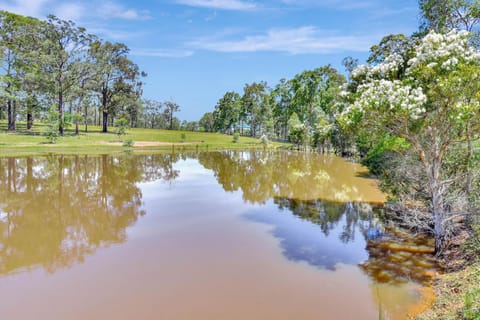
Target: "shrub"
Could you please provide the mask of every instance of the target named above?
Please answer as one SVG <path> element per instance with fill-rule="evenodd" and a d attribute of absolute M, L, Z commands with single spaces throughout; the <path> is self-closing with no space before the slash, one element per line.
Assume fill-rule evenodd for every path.
<path fill-rule="evenodd" d="M 134 142 L 133 139 L 126 139 L 123 143 L 123 147 L 132 147 L 134 146 Z"/>
<path fill-rule="evenodd" d="M 54 106 L 52 106 L 48 111 L 46 121 L 46 125 L 44 130 L 42 134 L 46 137 L 49 142 L 53 144 L 56 143 L 59 137 L 59 114 L 56 110 Z"/>
<path fill-rule="evenodd" d="M 238 132 L 235 132 L 233 136 L 233 138 L 232 142 L 234 143 L 238 143 L 239 139 L 239 137 L 240 137 Z"/>
<path fill-rule="evenodd" d="M 116 129 L 115 128 L 115 132 L 118 136 L 125 135 L 128 128 L 129 123 L 127 119 L 122 117 L 122 118 L 116 120 L 114 124 Z"/>

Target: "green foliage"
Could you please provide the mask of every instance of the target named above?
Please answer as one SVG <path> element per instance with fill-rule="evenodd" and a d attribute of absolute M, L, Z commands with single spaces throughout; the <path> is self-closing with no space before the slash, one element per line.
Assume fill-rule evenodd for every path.
<path fill-rule="evenodd" d="M 376 175 L 380 175 L 391 169 L 387 159 L 389 159 L 389 154 L 392 152 L 399 153 L 407 150 L 410 146 L 403 138 L 395 137 L 389 135 L 385 135 L 372 147 L 366 147 L 369 142 L 368 137 L 363 135 L 357 141 L 357 145 L 361 145 L 360 149 L 367 154 L 362 160 L 362 164 L 368 167 L 372 173 Z"/>
<path fill-rule="evenodd" d="M 125 118 L 122 117 L 122 118 L 116 120 L 115 123 L 115 132 L 118 136 L 125 135 L 127 130 L 129 126 L 129 121 Z"/>
<path fill-rule="evenodd" d="M 44 129 L 43 134 L 51 144 L 53 144 L 57 142 L 59 135 L 59 114 L 56 110 L 55 106 L 52 106 L 48 111 L 46 119 L 46 125 Z"/>
<path fill-rule="evenodd" d="M 186 138 L 186 134 L 182 132 L 180 136 L 182 142 L 185 142 L 187 137 Z"/>
<path fill-rule="evenodd" d="M 465 298 L 465 305 L 462 311 L 463 319 L 468 320 L 480 320 L 480 288 L 476 288 L 471 291 L 466 293 Z"/>
<path fill-rule="evenodd" d="M 235 132 L 233 135 L 232 143 L 233 141 L 233 143 L 237 143 L 239 142 L 239 138 L 240 136 L 238 132 Z"/>
<path fill-rule="evenodd" d="M 123 145 L 123 147 L 127 147 L 130 148 L 134 146 L 134 140 L 129 138 L 129 139 L 124 140 Z"/>

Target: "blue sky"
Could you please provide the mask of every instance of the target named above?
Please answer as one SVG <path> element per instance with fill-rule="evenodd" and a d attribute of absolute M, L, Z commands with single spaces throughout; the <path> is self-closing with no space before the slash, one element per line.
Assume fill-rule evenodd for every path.
<path fill-rule="evenodd" d="M 301 71 L 331 64 L 343 72 L 341 61 L 346 56 L 357 58 L 362 62 L 366 59 L 370 47 L 378 42 L 383 36 L 394 33 L 404 33 L 409 35 L 418 28 L 419 14 L 417 0 L 242 0 L 96 0 L 1 0 L 0 9 L 40 18 L 52 13 L 64 19 L 69 19 L 105 40 L 126 43 L 132 51 L 130 57 L 149 75 L 145 78 L 144 97 L 160 101 L 171 99 L 181 105 L 180 120 L 198 120 L 206 111 L 212 111 L 219 98 L 227 91 L 241 92 L 244 84 L 263 80 L 273 87 L 282 78 L 290 78 Z"/>

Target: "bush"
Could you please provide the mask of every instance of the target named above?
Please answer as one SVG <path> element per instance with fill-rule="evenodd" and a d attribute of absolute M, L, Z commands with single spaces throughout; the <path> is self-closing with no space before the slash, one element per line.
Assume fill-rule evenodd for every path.
<path fill-rule="evenodd" d="M 232 142 L 234 143 L 238 143 L 239 139 L 239 137 L 240 137 L 238 132 L 235 132 L 233 136 L 233 138 Z"/>
<path fill-rule="evenodd" d="M 114 124 L 116 129 L 115 128 L 115 132 L 118 136 L 125 135 L 128 128 L 129 122 L 127 119 L 122 117 L 122 118 L 116 120 Z"/>
<path fill-rule="evenodd" d="M 56 143 L 59 137 L 59 114 L 56 110 L 54 106 L 52 106 L 48 111 L 46 121 L 46 125 L 44 130 L 42 134 L 46 137 L 49 142 L 53 144 Z"/>
<path fill-rule="evenodd" d="M 134 142 L 133 139 L 126 139 L 123 143 L 123 147 L 132 147 L 134 146 Z"/>
<path fill-rule="evenodd" d="M 185 142 L 186 140 L 186 134 L 185 133 L 181 133 L 181 142 Z"/>

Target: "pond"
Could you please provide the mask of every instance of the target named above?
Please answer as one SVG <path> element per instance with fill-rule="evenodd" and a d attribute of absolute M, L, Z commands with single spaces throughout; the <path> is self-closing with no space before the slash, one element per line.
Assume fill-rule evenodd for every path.
<path fill-rule="evenodd" d="M 385 196 L 379 190 L 376 181 L 368 178 L 366 168 L 337 157 L 290 152 L 246 151 L 224 151 L 201 153 L 89 155 L 64 156 L 0 157 L 0 319 L 199 319 L 404 319 L 428 305 L 433 297 L 429 284 L 434 270 L 433 256 L 408 249 L 419 244 L 424 245 L 426 240 L 408 237 L 382 224 L 380 217 Z"/>

